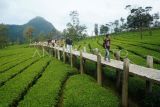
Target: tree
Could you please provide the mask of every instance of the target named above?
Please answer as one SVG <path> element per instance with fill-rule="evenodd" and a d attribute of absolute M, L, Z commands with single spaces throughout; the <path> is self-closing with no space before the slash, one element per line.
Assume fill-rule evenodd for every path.
<path fill-rule="evenodd" d="M 119 20 L 115 20 L 114 22 L 115 28 L 114 29 L 115 33 L 119 32 L 119 27 L 118 29 L 119 24 Z"/>
<path fill-rule="evenodd" d="M 135 29 L 133 30 L 139 29 L 141 38 L 142 39 L 143 34 L 142 36 L 143 28 L 147 27 L 148 28 L 149 28 L 152 21 L 153 21 L 153 17 L 151 16 L 149 12 L 150 12 L 152 7 L 149 6 L 145 8 L 140 7 L 136 8 L 131 8 L 131 5 L 130 8 L 130 14 L 127 18 L 127 22 L 128 26 L 130 29 Z"/>
<path fill-rule="evenodd" d="M 111 33 L 113 33 L 114 27 L 114 23 L 113 22 L 109 22 L 109 24 L 108 24 L 110 27 Z"/>
<path fill-rule="evenodd" d="M 120 18 L 121 24 L 121 31 L 124 31 L 122 30 L 126 27 L 124 27 L 124 23 L 125 19 L 122 17 Z"/>
<path fill-rule="evenodd" d="M 79 25 L 79 17 L 78 19 L 79 15 L 77 11 L 71 11 L 69 15 L 71 18 L 71 22 L 73 26 L 75 26 Z"/>
<path fill-rule="evenodd" d="M 23 35 L 25 39 L 30 41 L 31 44 L 31 38 L 32 40 L 34 28 L 31 26 L 29 26 L 25 28 L 23 32 Z"/>
<path fill-rule="evenodd" d="M 43 41 L 47 40 L 47 37 L 44 32 L 41 32 L 38 34 L 39 35 L 34 38 L 34 42 L 35 41 L 39 42 L 37 41 Z"/>
<path fill-rule="evenodd" d="M 94 29 L 95 34 L 97 37 L 98 33 L 98 24 L 95 24 Z"/>
<path fill-rule="evenodd" d="M 154 27 L 158 27 L 159 25 L 159 21 L 158 21 L 160 17 L 159 14 L 160 13 L 156 13 L 154 14 L 153 15 L 154 23 Z"/>
<path fill-rule="evenodd" d="M 5 48 L 3 47 L 7 46 L 8 42 L 8 32 L 7 34 L 8 30 L 9 29 L 5 26 L 7 25 L 2 24 L 0 24 L 0 48 Z"/>
<path fill-rule="evenodd" d="M 100 34 L 103 35 L 107 33 L 108 33 L 109 29 L 109 28 L 107 24 L 105 25 L 101 25 L 100 28 Z"/>
<path fill-rule="evenodd" d="M 147 20 L 146 18 L 147 21 L 146 21 L 149 31 L 149 35 L 152 36 L 152 31 L 151 27 L 153 19 L 153 18 L 150 14 L 149 12 L 152 10 L 152 7 L 148 6 L 149 7 L 145 7 L 146 15 Z"/>
<path fill-rule="evenodd" d="M 67 25 L 67 28 L 63 30 L 63 34 L 65 37 L 69 37 L 74 40 L 78 40 L 84 38 L 85 38 L 86 34 L 86 29 L 88 28 L 84 25 L 80 25 L 79 22 L 79 18 L 78 17 L 79 15 L 77 11 L 71 11 L 69 15 L 71 18 L 71 22 L 67 23 L 66 27 Z"/>

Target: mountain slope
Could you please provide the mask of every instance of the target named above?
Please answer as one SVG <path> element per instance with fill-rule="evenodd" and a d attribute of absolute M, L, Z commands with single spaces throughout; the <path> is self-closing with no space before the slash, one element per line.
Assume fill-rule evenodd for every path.
<path fill-rule="evenodd" d="M 48 34 L 50 32 L 54 32 L 54 35 L 52 36 L 56 36 L 60 34 L 59 33 L 53 25 L 49 22 L 43 18 L 38 16 L 39 17 L 36 17 L 31 20 L 27 23 L 23 25 L 7 25 L 8 29 L 8 33 L 10 41 L 15 41 L 19 40 L 20 41 L 24 41 L 23 32 L 26 27 L 31 26 L 35 29 L 34 30 L 33 36 L 35 37 L 39 35 L 41 33 Z"/>

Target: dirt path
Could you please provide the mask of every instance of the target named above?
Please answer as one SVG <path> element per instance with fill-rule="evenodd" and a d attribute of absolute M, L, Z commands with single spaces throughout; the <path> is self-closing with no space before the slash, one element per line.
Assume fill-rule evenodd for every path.
<path fill-rule="evenodd" d="M 61 90 L 59 92 L 59 96 L 57 104 L 56 103 L 55 107 L 63 107 L 63 102 L 64 94 L 64 90 L 66 86 L 66 84 L 68 80 L 71 76 L 75 75 L 77 74 L 68 74 L 66 78 L 64 80 L 61 85 Z"/>

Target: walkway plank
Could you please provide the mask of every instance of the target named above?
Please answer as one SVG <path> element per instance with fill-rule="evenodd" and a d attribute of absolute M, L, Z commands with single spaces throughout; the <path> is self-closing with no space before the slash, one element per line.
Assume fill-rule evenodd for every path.
<path fill-rule="evenodd" d="M 153 82 L 160 84 L 160 70 L 155 69 L 151 68 L 149 68 L 133 64 L 130 64 L 129 69 L 129 73 L 133 75 L 135 75 L 145 79 L 150 80 Z M 106 62 L 102 56 L 101 64 L 112 67 L 118 69 L 123 70 L 123 62 L 121 61 L 116 60 L 112 59 L 111 60 L 110 62 Z M 96 62 L 97 62 L 97 55 L 92 54 L 84 52 L 83 53 L 82 52 L 83 58 Z M 58 50 L 63 51 L 63 48 L 59 47 L 55 47 L 39 44 L 30 44 L 33 45 L 41 45 L 47 47 L 58 49 Z M 78 56 L 80 56 L 80 52 L 75 50 L 72 50 L 73 55 Z M 66 50 L 64 51 L 67 53 L 70 53 L 66 51 L 68 50 Z"/>

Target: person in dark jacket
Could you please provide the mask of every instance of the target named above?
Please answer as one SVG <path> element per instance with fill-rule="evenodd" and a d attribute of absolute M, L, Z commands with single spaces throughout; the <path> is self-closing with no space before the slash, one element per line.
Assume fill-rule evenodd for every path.
<path fill-rule="evenodd" d="M 73 45 L 72 39 L 71 39 L 68 37 L 67 36 L 66 43 L 67 51 L 70 52 L 71 52 L 72 48 L 72 43 Z"/>
<path fill-rule="evenodd" d="M 105 37 L 103 45 L 104 47 L 106 52 L 105 55 L 105 60 L 109 62 L 110 62 L 110 47 L 111 43 L 110 36 L 109 34 L 106 34 L 106 39 Z"/>

